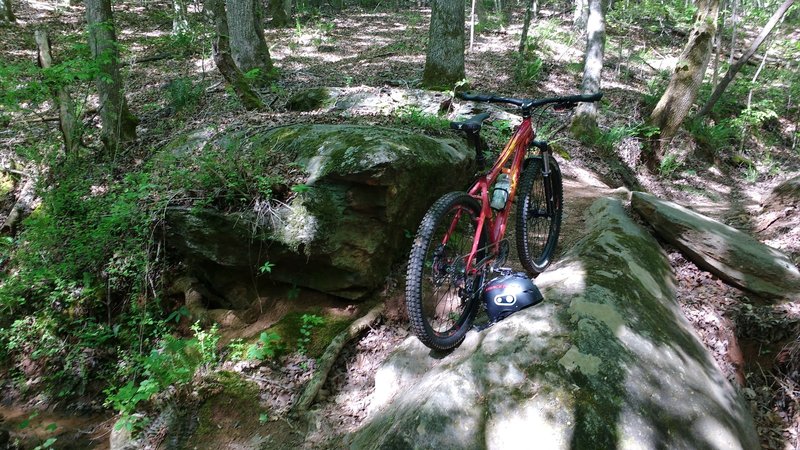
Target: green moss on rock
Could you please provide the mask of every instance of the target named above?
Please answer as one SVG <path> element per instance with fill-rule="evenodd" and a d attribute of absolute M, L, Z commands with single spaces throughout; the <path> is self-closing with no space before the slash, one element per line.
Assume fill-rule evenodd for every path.
<path fill-rule="evenodd" d="M 299 92 L 293 95 L 287 102 L 287 109 L 291 111 L 305 112 L 318 109 L 325 105 L 330 100 L 330 94 L 327 88 L 311 88 Z"/>

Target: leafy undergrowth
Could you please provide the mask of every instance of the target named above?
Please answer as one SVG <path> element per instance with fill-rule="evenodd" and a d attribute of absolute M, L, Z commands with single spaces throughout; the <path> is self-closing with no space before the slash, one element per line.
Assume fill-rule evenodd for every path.
<path fill-rule="evenodd" d="M 56 123 L 39 119 L 53 115 L 44 83 L 31 83 L 25 101 L 5 98 L 0 114 L 0 164 L 37 175 L 49 188 L 40 190 L 40 205 L 17 236 L 0 239 L 0 338 L 8 389 L 20 398 L 63 399 L 100 412 L 103 390 L 122 413 L 192 385 L 191 373 L 213 370 L 219 363 L 260 381 L 260 391 L 274 414 L 286 411 L 313 369 L 319 343 L 299 344 L 317 326 L 300 314 L 288 318 L 284 330 L 265 332 L 213 355 L 199 347 L 206 330 L 188 328 L 181 305 L 162 292 L 175 267 L 152 237 L 166 204 L 210 204 L 226 210 L 253 207 L 259 199 L 286 200 L 300 175 L 276 159 L 271 173 L 235 152 L 235 146 L 208 149 L 179 157 L 155 154 L 187 129 L 257 129 L 292 123 L 353 123 L 394 126 L 445 135 L 447 118 L 409 108 L 392 115 L 347 115 L 338 111 L 290 113 L 283 108 L 293 93 L 311 87 L 416 87 L 422 75 L 429 10 L 421 9 L 350 8 L 340 13 L 303 13 L 294 28 L 266 31 L 281 79 L 260 90 L 269 110 L 245 113 L 214 67 L 210 52 L 210 27 L 194 14 L 190 34 L 171 37 L 167 1 L 115 3 L 128 100 L 141 121 L 137 143 L 120 154 L 100 156 L 92 71 L 81 31 L 83 9 L 24 2 L 18 5 L 19 26 L 0 29 L 2 83 L 11 76 L 38 81 L 32 27 L 44 24 L 51 33 L 56 60 L 75 59 L 68 71 L 49 75 L 48 80 L 71 80 L 74 95 L 90 113 L 84 123 L 86 148 L 70 159 L 60 154 Z M 770 71 L 749 107 L 744 100 L 752 85 L 733 84 L 708 121 L 690 123 L 673 143 L 657 177 L 636 169 L 649 132 L 645 119 L 666 85 L 670 58 L 691 24 L 691 10 L 653 2 L 641 2 L 610 11 L 600 133 L 588 147 L 564 135 L 550 136 L 566 118 L 544 118 L 538 122 L 542 137 L 554 137 L 566 167 L 594 172 L 614 188 L 625 183 L 618 164 L 623 164 L 648 190 L 679 201 L 734 226 L 751 231 L 761 201 L 773 186 L 800 167 L 800 153 L 791 146 L 796 128 L 783 104 L 784 86 L 797 90 L 785 71 Z M 797 310 L 747 309 L 738 293 L 673 256 L 680 285 L 679 297 L 690 320 L 728 377 L 744 382 L 766 448 L 798 447 L 798 375 Z M 575 93 L 580 83 L 583 43 L 558 5 L 543 5 L 522 57 L 516 55 L 522 15 L 517 10 L 506 27 L 494 16 L 477 31 L 474 48 L 466 53 L 467 73 L 472 89 L 512 96 L 529 97 Z M 311 442 L 324 446 L 326 438 L 357 426 L 364 417 L 370 373 L 406 331 L 383 325 L 349 348 L 322 395 L 325 427 L 310 435 Z M 3 212 L 9 210 L 25 179 L 3 173 L 0 185 Z M 489 143 L 496 149 L 509 135 L 513 120 L 498 120 L 485 128 Z M 582 231 L 577 213 L 566 226 L 562 242 L 575 242 Z M 742 360 L 731 360 L 730 337 L 740 337 Z M 166 360 L 176 369 L 165 374 L 154 369 Z M 769 330 L 789 330 L 781 338 L 765 337 Z M 754 76 L 755 67 L 747 67 L 741 78 Z M 2 96 L 15 91 L 3 83 Z M 294 333 L 291 341 L 274 337 Z M 699 103 L 710 94 L 704 88 Z"/>

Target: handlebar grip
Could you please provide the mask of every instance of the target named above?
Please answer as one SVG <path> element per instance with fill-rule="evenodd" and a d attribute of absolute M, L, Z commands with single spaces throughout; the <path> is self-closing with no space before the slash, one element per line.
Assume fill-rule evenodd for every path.
<path fill-rule="evenodd" d="M 599 101 L 603 96 L 603 92 L 596 92 L 598 93 L 591 94 L 581 95 L 581 99 L 578 101 L 583 102 L 592 102 Z"/>

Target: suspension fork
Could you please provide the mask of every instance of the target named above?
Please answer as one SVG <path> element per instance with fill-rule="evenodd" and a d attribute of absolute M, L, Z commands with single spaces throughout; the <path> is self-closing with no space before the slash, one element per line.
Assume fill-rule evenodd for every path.
<path fill-rule="evenodd" d="M 550 175 L 551 173 L 550 159 L 551 149 L 549 145 L 546 141 L 533 140 L 530 145 L 539 148 L 541 152 L 543 164 L 542 172 L 544 184 L 547 212 L 551 217 L 555 212 L 555 195 L 552 183 L 553 179 Z"/>

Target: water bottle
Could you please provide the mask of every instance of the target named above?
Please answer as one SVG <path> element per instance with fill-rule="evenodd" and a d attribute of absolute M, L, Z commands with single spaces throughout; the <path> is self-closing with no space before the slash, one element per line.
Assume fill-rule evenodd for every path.
<path fill-rule="evenodd" d="M 498 177 L 493 190 L 490 204 L 493 209 L 502 210 L 505 206 L 509 195 L 510 179 L 508 175 L 502 172 Z"/>

